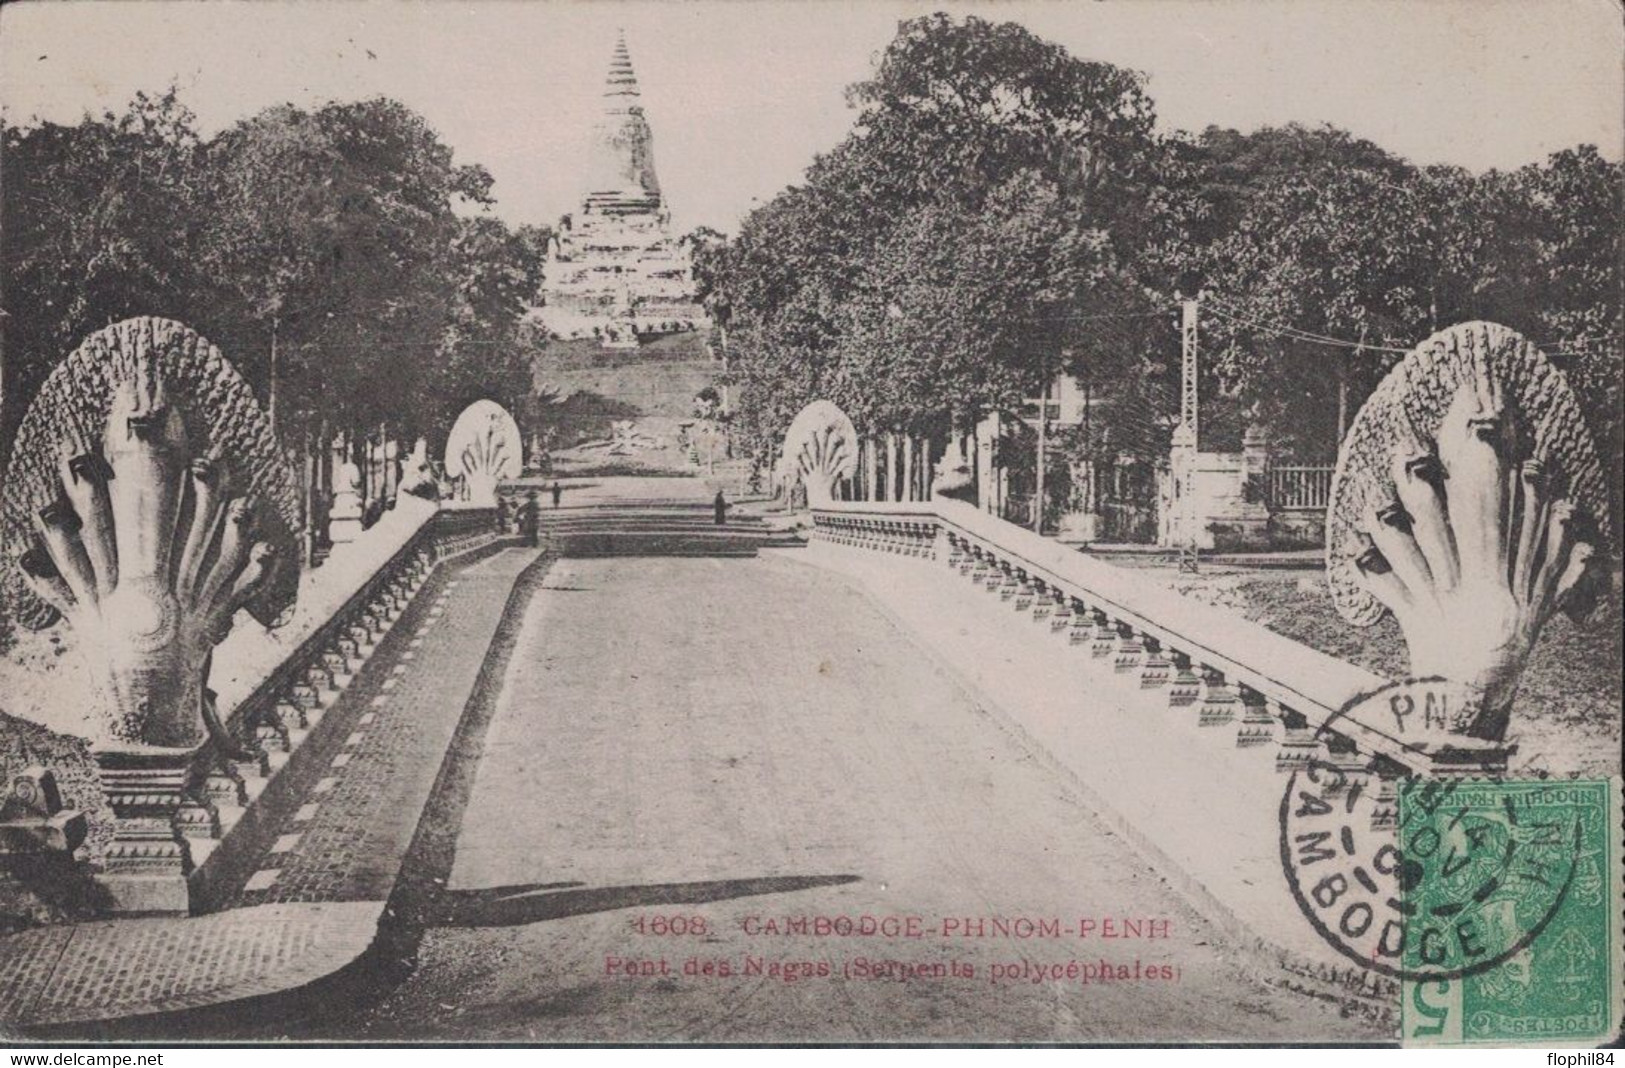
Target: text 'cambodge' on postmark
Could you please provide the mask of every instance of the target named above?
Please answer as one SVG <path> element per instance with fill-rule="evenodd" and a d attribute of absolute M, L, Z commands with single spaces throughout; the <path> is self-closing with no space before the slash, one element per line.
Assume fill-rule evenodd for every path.
<path fill-rule="evenodd" d="M 1620 983 L 1619 789 L 1617 780 L 1410 780 L 1398 792 L 1398 846 L 1406 867 L 1399 905 L 1417 936 L 1406 939 L 1402 972 L 1402 1036 L 1405 1044 L 1582 1043 L 1607 1040 L 1619 1027 Z"/>

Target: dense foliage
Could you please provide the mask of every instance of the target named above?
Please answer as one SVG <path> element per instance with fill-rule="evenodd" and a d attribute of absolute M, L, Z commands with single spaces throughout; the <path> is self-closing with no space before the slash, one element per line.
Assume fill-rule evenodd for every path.
<path fill-rule="evenodd" d="M 824 396 L 846 407 L 862 431 L 939 435 L 992 411 L 1015 412 L 1046 377 L 1064 368 L 1089 384 L 1097 406 L 1093 427 L 1061 437 L 1073 454 L 1163 446 L 1177 413 L 1178 297 L 1202 293 L 1204 425 L 1236 436 L 1247 421 L 1263 421 L 1307 459 L 1329 458 L 1343 423 L 1399 355 L 1438 328 L 1471 318 L 1497 319 L 1532 336 L 1569 372 L 1619 483 L 1622 328 L 1619 265 L 1625 222 L 1621 167 L 1584 145 L 1511 173 L 1418 167 L 1337 129 L 1277 128 L 1156 136 L 1153 106 L 1137 74 L 1075 57 L 1015 25 L 936 15 L 903 23 L 872 78 L 848 92 L 857 113 L 848 137 L 811 165 L 803 181 L 752 212 L 733 241 L 708 250 L 704 280 L 739 390 L 739 428 L 759 446 L 770 444 L 804 402 Z"/>
<path fill-rule="evenodd" d="M 739 389 L 740 428 L 749 440 L 770 441 L 806 401 L 824 395 L 847 408 L 863 431 L 897 430 L 928 435 L 967 429 L 984 411 L 1016 405 L 1065 364 L 1117 361 L 1124 350 L 1102 339 L 1121 335 L 1123 322 L 1150 321 L 1127 256 L 1156 149 L 1152 109 L 1138 76 L 1106 64 L 1081 61 L 1014 25 L 935 15 L 904 23 L 870 79 L 849 92 L 860 113 L 849 138 L 813 163 L 804 181 L 754 212 L 708 273 L 708 302 L 726 332 L 730 366 Z"/>
<path fill-rule="evenodd" d="M 489 213 L 491 177 L 480 167 L 455 165 L 450 148 L 411 109 L 385 99 L 330 104 L 309 112 L 286 104 L 268 109 L 205 141 L 172 91 L 160 97 L 139 96 L 124 113 L 90 117 L 71 127 L 44 122 L 5 130 L 0 298 L 5 361 L 4 440 L 9 443 L 28 403 L 51 368 L 93 330 L 130 315 L 155 314 L 182 319 L 218 343 L 276 412 L 278 428 L 292 449 L 322 427 L 356 437 L 386 425 L 393 436 L 441 432 L 468 400 L 490 395 L 511 404 L 528 390 L 528 369 L 513 335 L 539 283 L 542 241 L 538 233 L 511 230 Z"/>

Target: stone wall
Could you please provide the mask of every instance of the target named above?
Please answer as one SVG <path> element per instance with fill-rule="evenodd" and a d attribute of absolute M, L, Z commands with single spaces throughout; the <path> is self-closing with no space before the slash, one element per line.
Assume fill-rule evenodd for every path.
<path fill-rule="evenodd" d="M 304 574 L 296 606 L 280 628 L 239 627 L 218 647 L 211 681 L 224 719 L 234 734 L 265 750 L 254 767 L 237 762 L 211 772 L 209 747 L 199 750 L 194 776 L 206 801 L 208 836 L 187 832 L 195 892 L 220 879 L 214 869 L 229 867 L 231 832 L 240 822 L 249 828 L 267 821 L 261 800 L 274 807 L 273 781 L 320 716 L 320 705 L 359 662 L 402 610 L 438 558 L 490 545 L 496 536 L 493 510 L 446 508 L 404 496 L 398 507 L 356 541 L 339 547 L 324 567 Z M 65 807 L 86 816 L 87 838 L 72 860 L 64 856 L 7 857 L 0 873 L 0 930 L 79 918 L 98 909 L 90 874 L 102 869 L 118 828 L 88 739 L 72 732 L 72 705 L 88 698 L 76 690 L 70 632 L 60 636 L 66 663 L 43 672 L 40 664 L 8 662 L 6 674 L 26 683 L 0 716 L 0 783 L 33 765 L 54 771 Z M 288 730 L 286 714 L 300 711 L 306 693 L 315 696 L 316 707 L 303 710 L 308 724 Z M 340 649 L 345 653 L 343 672 L 330 669 Z M 42 865 L 61 869 L 43 875 Z"/>

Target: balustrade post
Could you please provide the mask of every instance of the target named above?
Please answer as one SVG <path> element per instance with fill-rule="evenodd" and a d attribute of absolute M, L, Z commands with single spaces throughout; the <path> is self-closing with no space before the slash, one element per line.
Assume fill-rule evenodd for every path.
<path fill-rule="evenodd" d="M 1321 733 L 1326 762 L 1331 766 L 1342 772 L 1351 782 L 1357 779 L 1363 779 L 1369 772 L 1369 760 L 1361 755 L 1353 738 L 1335 731 L 1326 730 Z"/>
<path fill-rule="evenodd" d="M 307 710 L 295 702 L 285 699 L 280 699 L 275 703 L 272 713 L 283 728 L 290 733 L 307 730 L 312 725 Z"/>
<path fill-rule="evenodd" d="M 1073 621 L 1073 613 L 1070 599 L 1060 588 L 1053 588 L 1052 593 L 1052 607 L 1050 619 L 1050 628 L 1052 633 L 1067 633 L 1071 626 Z"/>
<path fill-rule="evenodd" d="M 1164 652 L 1160 641 L 1147 635 L 1143 640 L 1145 656 L 1140 673 L 1140 685 L 1142 689 L 1156 689 L 1169 683 L 1171 664 Z"/>
<path fill-rule="evenodd" d="M 1198 727 L 1212 727 L 1226 725 L 1234 721 L 1237 698 L 1234 690 L 1220 670 L 1205 666 L 1201 673 L 1203 686 L 1202 699 L 1198 720 Z"/>
<path fill-rule="evenodd" d="M 1169 654 L 1174 669 L 1169 690 L 1169 706 L 1175 708 L 1187 706 L 1195 702 L 1201 694 L 1201 680 L 1190 655 L 1180 650 L 1171 650 Z"/>
<path fill-rule="evenodd" d="M 1053 596 L 1051 588 L 1041 580 L 1035 580 L 1031 606 L 1031 619 L 1041 624 L 1047 621 L 1053 607 Z"/>
<path fill-rule="evenodd" d="M 1092 658 L 1101 659 L 1112 655 L 1116 647 L 1118 636 L 1107 614 L 1102 609 L 1092 609 L 1090 614 L 1093 631 L 1090 650 Z"/>
<path fill-rule="evenodd" d="M 1082 646 L 1087 644 L 1092 640 L 1093 628 L 1089 610 L 1084 602 L 1076 598 L 1071 598 L 1070 623 L 1068 633 L 1069 645 Z"/>
<path fill-rule="evenodd" d="M 1144 652 L 1144 646 L 1142 638 L 1129 623 L 1119 621 L 1116 625 L 1118 636 L 1113 666 L 1116 673 L 1123 674 L 1132 674 L 1138 671 Z"/>
<path fill-rule="evenodd" d="M 1318 754 L 1319 744 L 1306 716 L 1294 709 L 1282 706 L 1280 712 L 1282 735 L 1276 752 L 1276 768 L 1278 772 L 1289 773 L 1306 769 Z"/>
<path fill-rule="evenodd" d="M 347 655 L 335 644 L 327 648 L 321 655 L 322 662 L 326 668 L 333 687 L 337 690 L 345 690 L 353 679 L 353 675 Z"/>
<path fill-rule="evenodd" d="M 1398 793 L 1400 781 L 1409 775 L 1409 770 L 1396 761 L 1380 754 L 1373 758 L 1371 767 L 1376 777 L 1374 799 L 1369 826 L 1372 831 L 1395 831 L 1398 826 Z"/>
<path fill-rule="evenodd" d="M 1250 748 L 1270 745 L 1275 739 L 1275 721 L 1270 712 L 1266 696 L 1249 686 L 1240 685 L 1239 699 L 1242 706 L 1242 714 L 1235 742 L 1238 748 Z"/>
<path fill-rule="evenodd" d="M 228 772 L 240 782 L 242 795 L 245 799 L 245 804 L 250 804 L 264 791 L 270 772 L 270 764 L 266 753 L 260 747 L 257 740 L 252 738 L 240 743 L 242 748 L 239 754 L 228 757 L 226 761 Z"/>

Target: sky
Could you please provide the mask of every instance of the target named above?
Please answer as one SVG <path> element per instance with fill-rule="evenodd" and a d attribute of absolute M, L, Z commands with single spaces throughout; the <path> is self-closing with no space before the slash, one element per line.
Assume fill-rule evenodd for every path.
<path fill-rule="evenodd" d="M 1018 22 L 1076 55 L 1144 71 L 1164 130 L 1331 122 L 1416 162 L 1510 169 L 1586 141 L 1619 160 L 1625 135 L 1625 34 L 1618 0 L 1029 0 L 979 4 L 820 0 L 493 0 L 422 2 L 38 0 L 0 7 L 0 107 L 7 123 L 71 122 L 175 83 L 207 136 L 269 105 L 392 96 L 420 111 L 463 161 L 482 163 L 494 174 L 498 214 L 511 223 L 551 223 L 580 197 L 584 155 L 616 32 L 624 27 L 652 126 L 659 175 L 679 233 L 702 224 L 731 232 L 752 206 L 798 180 L 815 154 L 838 143 L 852 124 L 843 89 L 868 75 L 902 19 L 939 10 Z"/>

